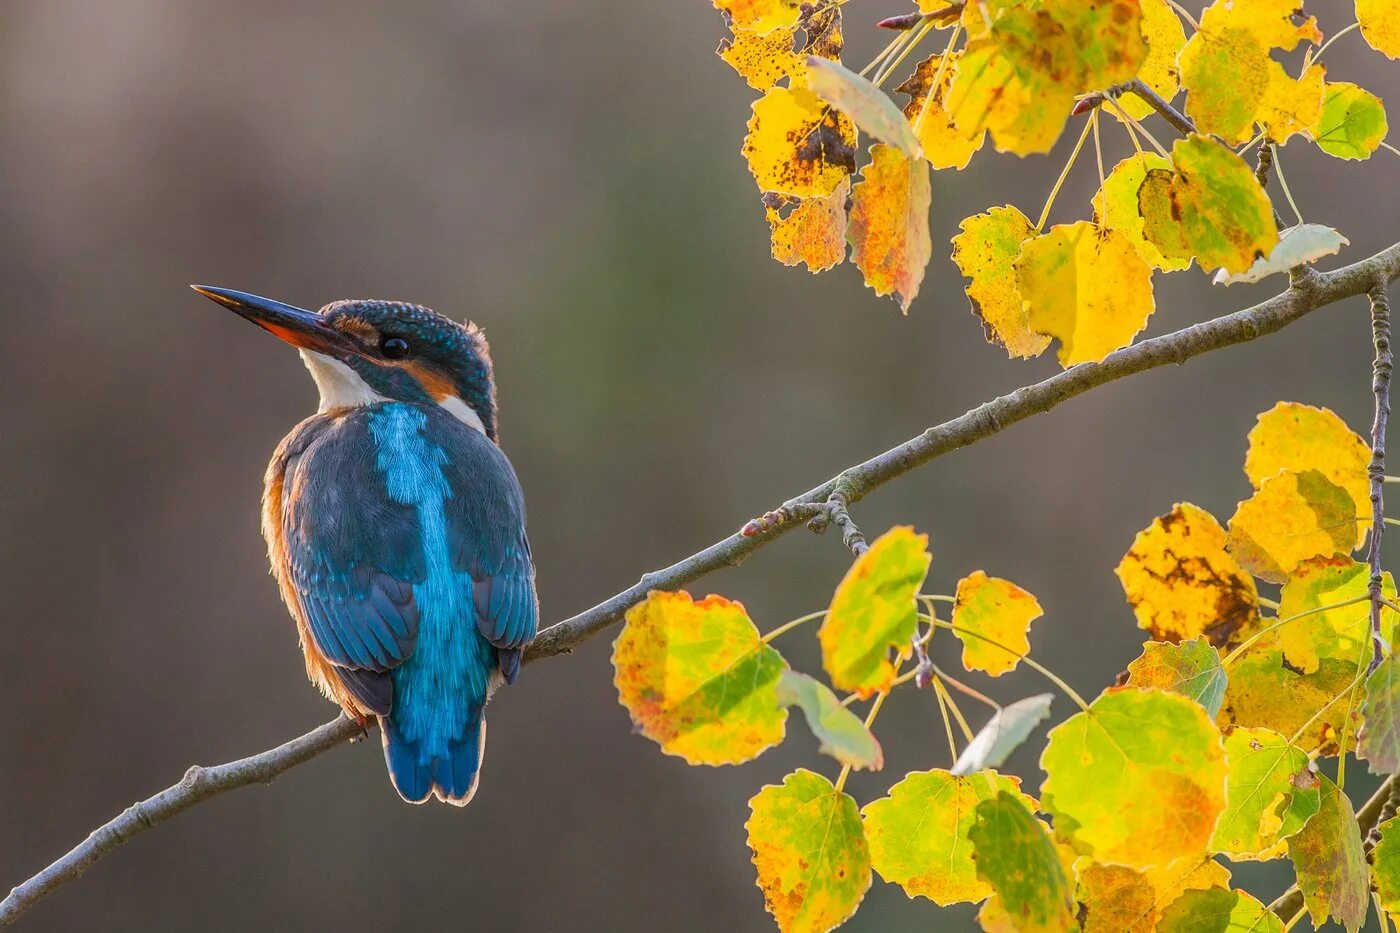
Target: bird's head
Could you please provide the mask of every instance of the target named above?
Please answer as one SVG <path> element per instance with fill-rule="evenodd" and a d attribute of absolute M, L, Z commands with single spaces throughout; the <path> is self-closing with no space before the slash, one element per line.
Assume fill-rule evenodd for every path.
<path fill-rule="evenodd" d="M 491 360 L 485 335 L 475 325 L 458 323 L 424 306 L 385 300 L 342 300 L 326 305 L 318 313 L 231 289 L 196 285 L 193 289 L 300 349 L 303 359 L 320 389 L 322 411 L 389 400 L 439 404 L 460 419 L 496 441 L 496 404 Z"/>

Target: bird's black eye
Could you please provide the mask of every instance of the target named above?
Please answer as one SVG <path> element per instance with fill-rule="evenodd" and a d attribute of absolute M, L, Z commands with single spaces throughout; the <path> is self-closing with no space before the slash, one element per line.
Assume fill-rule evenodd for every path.
<path fill-rule="evenodd" d="M 395 360 L 404 358 L 409 354 L 410 348 L 408 342 L 402 338 L 398 337 L 388 337 L 383 340 L 381 346 L 381 351 L 386 358 Z"/>

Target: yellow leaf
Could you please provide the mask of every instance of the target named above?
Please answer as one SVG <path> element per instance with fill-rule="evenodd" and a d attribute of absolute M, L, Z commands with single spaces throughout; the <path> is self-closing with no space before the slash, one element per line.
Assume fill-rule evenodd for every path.
<path fill-rule="evenodd" d="M 1314 557 L 1348 553 L 1353 548 L 1357 533 L 1355 506 L 1349 493 L 1315 469 L 1301 472 L 1288 471 L 1276 474 L 1263 482 L 1251 498 L 1240 503 L 1229 523 L 1227 547 L 1236 560 L 1256 577 L 1274 583 L 1282 583 L 1301 563 Z"/>
<path fill-rule="evenodd" d="M 1217 862 L 1196 856 L 1180 859 L 1165 865 L 1139 871 L 1123 866 L 1098 864 L 1085 857 L 1079 860 L 1077 898 L 1083 909 L 1083 933 L 1158 933 L 1158 925 L 1164 909 L 1175 902 L 1185 892 L 1221 886 L 1229 883 L 1229 872 Z"/>
<path fill-rule="evenodd" d="M 1347 747 L 1354 750 L 1361 717 L 1359 709 L 1348 710 L 1347 698 L 1356 674 L 1355 662 L 1323 658 L 1316 673 L 1304 675 L 1287 665 L 1275 637 L 1271 634 L 1252 646 L 1231 664 L 1225 701 L 1217 721 L 1222 730 L 1230 726 L 1265 727 L 1288 737 L 1306 752 L 1329 756 L 1337 755 L 1341 732 L 1345 728 Z M 1361 703 L 1365 693 L 1358 691 L 1357 702 Z"/>
<path fill-rule="evenodd" d="M 1103 90 L 1138 76 L 1148 56 L 1142 11 L 1139 0 L 1041 0 L 1040 10 L 1051 17 L 1061 26 L 1075 48 L 1081 73 L 1074 77 L 1071 86 L 1075 93 L 1092 90 Z"/>
<path fill-rule="evenodd" d="M 841 263 L 845 257 L 847 220 L 846 203 L 850 188 L 849 179 L 843 179 L 829 196 L 800 199 L 795 207 L 784 216 L 781 208 L 770 206 L 766 211 L 771 230 L 772 256 L 776 260 L 790 267 L 803 262 L 812 273 L 823 271 Z"/>
<path fill-rule="evenodd" d="M 1168 101 L 1175 97 L 1180 87 L 1180 75 L 1177 59 L 1186 42 L 1184 27 L 1178 15 L 1165 0 L 1141 0 L 1142 34 L 1147 46 L 1147 55 L 1137 75 L 1151 88 Z M 1134 119 L 1141 120 L 1155 112 L 1151 105 L 1134 94 L 1125 94 L 1118 98 L 1120 106 Z M 1106 111 L 1121 120 L 1116 108 L 1107 107 Z"/>
<path fill-rule="evenodd" d="M 796 27 L 783 27 L 764 34 L 737 30 L 732 38 L 725 37 L 715 52 L 755 89 L 764 93 L 785 78 L 805 70 L 805 60 L 794 52 Z"/>
<path fill-rule="evenodd" d="M 1330 82 L 1326 84 L 1321 113 L 1317 121 L 1310 129 L 1310 133 L 1323 151 L 1337 158 L 1352 160 L 1367 160 L 1384 139 L 1388 131 L 1387 117 L 1381 100 L 1363 88 L 1348 82 Z"/>
<path fill-rule="evenodd" d="M 1043 615 L 1041 606 L 1032 594 L 1007 580 L 989 577 L 980 569 L 962 579 L 958 585 L 952 619 L 955 634 L 963 644 L 963 665 L 968 670 L 981 670 L 993 676 L 999 676 L 1014 669 L 1022 656 L 1030 652 L 1028 633 L 1031 622 Z"/>
<path fill-rule="evenodd" d="M 1145 237 L 1166 256 L 1183 259 L 1196 258 L 1204 271 L 1220 266 L 1233 273 L 1246 271 L 1257 258 L 1269 255 L 1279 239 L 1271 202 L 1249 166 L 1230 149 L 1204 137 L 1195 134 L 1175 142 L 1172 152 L 1173 171 L 1149 169 L 1139 190 L 1139 209 L 1143 218 Z"/>
<path fill-rule="evenodd" d="M 1203 27 L 1186 44 L 1179 57 L 1182 87 L 1188 92 L 1186 111 L 1202 134 L 1213 134 L 1232 144 L 1244 143 L 1253 135 L 1253 119 L 1267 92 L 1270 76 L 1268 51 L 1251 32 L 1237 27 L 1208 31 Z"/>
<path fill-rule="evenodd" d="M 984 131 L 989 132 L 998 151 L 1025 155 L 1049 152 L 1062 132 L 1074 100 L 1074 92 L 1062 85 L 1031 72 L 1024 76 L 1018 73 L 1016 65 L 997 41 L 989 37 L 969 40 L 955 67 L 945 106 L 954 126 L 968 139 L 978 139 Z M 1073 54 L 1061 30 L 1058 40 L 1047 46 L 1046 56 Z"/>
<path fill-rule="evenodd" d="M 1400 0 L 1356 0 L 1355 5 L 1356 16 L 1361 28 L 1361 32 L 1366 41 L 1375 49 L 1392 59 L 1400 58 Z"/>
<path fill-rule="evenodd" d="M 853 188 L 848 234 L 852 248 L 852 259 L 877 295 L 892 295 L 905 313 L 917 294 L 932 252 L 928 216 L 931 198 L 928 163 L 921 157 L 911 158 L 895 147 L 877 144 L 871 147 L 871 161 L 862 169 L 862 179 Z"/>
<path fill-rule="evenodd" d="M 1030 222 L 1018 208 L 1009 205 L 990 209 L 985 213 L 966 218 L 960 225 L 961 233 L 952 239 L 953 249 L 952 258 L 964 275 L 972 280 L 966 289 L 973 310 L 982 320 L 987 339 L 1006 348 L 1010 356 L 1026 358 L 1040 355 L 1048 346 L 1051 338 L 1031 331 L 1023 300 L 1017 287 L 1014 264 L 1023 244 L 1034 232 Z"/>
<path fill-rule="evenodd" d="M 787 665 L 776 650 L 764 644 L 741 604 L 712 594 L 696 604 L 686 592 L 654 592 L 627 613 L 626 625 L 614 644 L 613 661 L 619 698 L 642 733 L 660 745 L 663 752 L 681 757 L 691 764 L 733 764 L 749 760 L 784 739 L 787 711 L 777 705 L 777 682 Z"/>
<path fill-rule="evenodd" d="M 1105 692 L 1088 707 L 1051 731 L 1040 763 L 1048 776 L 1042 786 L 1042 807 L 1053 816 L 1056 833 L 1098 861 L 1142 869 L 1189 857 L 1204 859 L 1207 843 L 1224 805 L 1225 767 L 1221 737 L 1201 705 L 1177 693 L 1121 688 Z"/>
<path fill-rule="evenodd" d="M 765 34 L 777 28 L 791 26 L 798 21 L 801 4 L 798 0 L 714 0 L 714 7 L 730 16 L 733 30 Z"/>
<path fill-rule="evenodd" d="M 1322 111 L 1325 66 L 1321 64 L 1310 65 L 1300 78 L 1294 79 L 1278 63 L 1271 60 L 1268 67 L 1269 81 L 1264 97 L 1254 118 L 1268 138 L 1276 143 L 1280 143 L 1316 124 Z"/>
<path fill-rule="evenodd" d="M 1025 242 L 1015 264 L 1019 289 L 1024 300 L 1031 330 L 1060 339 L 1059 362 L 1066 367 L 1085 361 L 1099 361 L 1113 351 L 1129 345 L 1155 309 L 1151 279 L 1152 271 L 1122 233 L 1099 228 L 1085 220 L 1073 224 L 1053 226 L 1047 233 Z"/>
<path fill-rule="evenodd" d="M 1313 17 L 1303 18 L 1300 14 L 1303 0 L 1217 0 L 1202 13 L 1199 21 L 1202 32 L 1230 28 L 1246 30 L 1267 48 L 1290 51 L 1300 42 L 1321 44 L 1322 36 Z"/>
<path fill-rule="evenodd" d="M 1104 226 L 1124 234 L 1144 261 L 1152 267 L 1165 271 L 1176 271 L 1189 268 L 1190 258 L 1168 258 L 1144 236 L 1144 222 L 1139 210 L 1139 190 L 1149 170 L 1170 170 L 1171 162 L 1156 153 L 1144 152 L 1123 159 L 1111 170 L 1102 187 L 1093 200 L 1093 207 L 1098 221 Z"/>
<path fill-rule="evenodd" d="M 896 89 L 911 96 L 902 111 L 912 126 L 917 123 L 917 131 L 924 155 L 934 169 L 963 169 L 984 142 L 986 132 L 977 130 L 970 139 L 956 128 L 944 106 L 960 53 L 951 52 L 946 65 L 941 65 L 942 55 L 934 55 L 919 63 L 914 73 Z M 942 67 L 942 72 L 937 89 L 930 87 Z"/>
<path fill-rule="evenodd" d="M 1355 666 L 1370 661 L 1370 651 L 1361 647 L 1370 643 L 1369 602 L 1355 602 L 1342 607 L 1337 604 L 1360 599 L 1368 594 L 1370 576 L 1368 565 L 1337 554 L 1332 557 L 1319 557 L 1302 563 L 1291 574 L 1280 596 L 1279 619 L 1293 619 L 1278 629 L 1277 639 L 1288 663 L 1306 675 L 1318 671 L 1322 658 L 1331 658 Z M 1381 594 L 1393 601 L 1396 597 L 1395 584 L 1389 573 L 1384 573 Z M 1399 618 L 1400 614 L 1385 608 L 1382 613 L 1382 631 L 1389 631 Z M 1321 611 L 1326 605 L 1338 607 Z"/>
<path fill-rule="evenodd" d="M 1178 644 L 1150 641 L 1145 643 L 1143 654 L 1128 665 L 1126 686 L 1169 690 L 1199 702 L 1213 719 L 1217 716 L 1223 702 L 1227 685 L 1227 676 L 1218 651 L 1202 639 L 1192 639 Z"/>
<path fill-rule="evenodd" d="M 910 898 L 924 897 L 941 906 L 981 901 L 992 893 L 991 886 L 977 877 L 968 831 L 975 823 L 975 808 L 979 802 L 994 798 L 1002 791 L 1019 793 L 1019 780 L 986 770 L 962 777 L 938 769 L 911 773 L 890 788 L 887 796 L 864 806 L 862 813 L 873 867 L 885 881 L 900 885 Z"/>
<path fill-rule="evenodd" d="M 754 103 L 743 151 L 760 190 L 802 198 L 829 195 L 854 171 L 856 132 L 850 119 L 838 113 L 809 90 L 774 87 Z"/>
<path fill-rule="evenodd" d="M 1180 503 L 1137 535 L 1116 571 L 1140 627 L 1150 633 L 1154 640 L 1176 642 L 1204 636 L 1215 646 L 1225 646 L 1249 634 L 1258 621 L 1258 594 L 1253 580 L 1225 550 L 1226 533 L 1213 516 L 1191 503 Z"/>
<path fill-rule="evenodd" d="M 1369 445 L 1330 409 L 1293 402 L 1279 402 L 1272 408 L 1260 414 L 1249 434 L 1244 470 L 1254 488 L 1259 489 L 1267 479 L 1281 472 L 1316 470 L 1348 491 L 1357 506 L 1356 513 L 1358 519 L 1370 520 L 1368 467 L 1371 456 Z M 1358 548 L 1365 540 L 1365 528 L 1360 528 L 1354 544 Z"/>
<path fill-rule="evenodd" d="M 923 583 L 931 563 L 927 535 L 917 534 L 909 526 L 896 526 L 877 539 L 853 564 L 837 589 L 819 632 L 824 668 L 836 689 L 854 691 L 864 696 L 886 689 L 895 675 L 895 665 L 888 659 L 892 648 L 902 657 L 909 657 L 917 620 L 915 597 Z"/>
<path fill-rule="evenodd" d="M 757 872 L 757 884 L 763 893 L 767 909 L 783 933 L 825 933 L 851 918 L 871 883 L 870 857 L 856 804 L 850 796 L 836 790 L 827 779 L 803 768 L 788 774 L 781 785 L 767 785 L 749 802 L 752 814 L 745 827 Z"/>

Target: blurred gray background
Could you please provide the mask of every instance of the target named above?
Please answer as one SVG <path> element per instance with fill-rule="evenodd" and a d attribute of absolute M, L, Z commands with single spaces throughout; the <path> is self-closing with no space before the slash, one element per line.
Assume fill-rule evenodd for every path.
<path fill-rule="evenodd" d="M 753 92 L 712 53 L 724 30 L 709 3 L 267 3 L 18 0 L 0 8 L 0 266 L 5 350 L 0 381 L 0 888 L 24 879 L 127 804 L 177 780 L 187 766 L 253 754 L 330 719 L 334 711 L 306 684 L 292 626 L 268 577 L 256 510 L 263 468 L 276 441 L 315 405 L 313 387 L 292 351 L 187 290 L 187 282 L 223 284 L 313 307 L 340 297 L 397 297 L 484 324 L 498 365 L 504 442 L 527 491 L 543 609 L 550 622 L 582 610 L 842 469 L 997 394 L 1058 371 L 1052 356 L 1018 363 L 983 342 L 946 249 L 961 217 L 1010 201 L 1035 217 L 1073 139 L 1072 129 L 1049 159 L 982 155 L 968 171 L 934 176 L 934 262 L 908 318 L 864 288 L 853 266 L 817 277 L 770 262 L 761 205 L 739 150 Z M 482 790 L 468 809 L 404 806 L 391 791 L 376 740 L 326 754 L 276 782 L 220 797 L 143 836 L 38 907 L 22 930 L 332 929 L 769 930 L 743 837 L 749 796 L 799 763 L 835 775 L 798 719 L 784 745 L 742 768 L 690 768 L 634 734 L 611 684 L 609 633 L 570 656 L 534 665 L 494 703 Z M 1240 463 L 1254 416 L 1281 398 L 1332 406 L 1359 429 L 1369 425 L 1369 325 L 1362 300 L 1321 311 L 1277 336 L 1107 387 L 925 468 L 861 502 L 857 518 L 870 534 L 904 521 L 932 534 L 937 592 L 978 567 L 1032 589 L 1048 611 L 1031 636 L 1038 657 L 1092 695 L 1126 666 L 1142 642 L 1112 571 L 1137 530 L 1181 499 L 1228 517 L 1247 490 Z M 1400 160 L 1384 151 L 1365 164 L 1333 162 L 1298 139 L 1281 156 L 1306 218 L 1342 228 L 1357 259 L 1400 239 Z M 692 588 L 742 599 L 763 628 L 823 606 L 849 560 L 837 541 L 798 533 Z M 848 785 L 864 803 L 909 770 L 948 764 L 933 699 L 912 690 L 895 696 L 877 725 L 889 765 Z M 1197 270 L 1159 279 L 1150 333 L 1162 333 L 1266 297 L 1284 282 L 1216 289 Z M 850 930 L 968 929 L 972 910 L 940 911 L 877 880 Z M 1331 74 L 1400 100 L 1400 71 L 1351 34 L 1328 52 Z M 870 24 L 909 6 L 863 0 L 847 5 L 848 62 L 860 67 L 887 38 Z M 1053 217 L 1085 218 L 1096 175 L 1088 157 L 1072 176 Z M 818 669 L 810 628 L 780 642 L 796 665 Z M 1021 670 L 989 685 L 1004 700 L 1045 689 Z M 1009 765 L 1036 790 L 1039 737 Z M 1284 888 L 1286 871 L 1245 873 L 1266 900 Z M 1129 150 L 1125 136 L 1107 123 L 1110 162 Z M 1327 5 L 1327 32 L 1349 22 L 1348 4 Z"/>

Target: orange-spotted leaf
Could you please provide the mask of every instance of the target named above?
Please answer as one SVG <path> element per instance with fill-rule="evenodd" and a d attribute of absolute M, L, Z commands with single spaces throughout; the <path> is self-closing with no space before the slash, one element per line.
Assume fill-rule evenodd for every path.
<path fill-rule="evenodd" d="M 1138 76 L 1148 56 L 1148 49 L 1140 0 L 1042 0 L 1039 11 L 1049 15 L 1060 25 L 1076 49 L 1081 72 L 1073 78 L 1075 91 L 1103 90 Z"/>
<path fill-rule="evenodd" d="M 852 916 L 872 882 L 870 856 L 855 800 L 838 790 L 826 778 L 802 768 L 788 774 L 781 785 L 767 785 L 749 802 L 752 814 L 745 827 L 757 872 L 757 883 L 764 896 L 766 909 L 774 916 L 780 931 L 829 931 Z"/>
<path fill-rule="evenodd" d="M 1141 31 L 1147 46 L 1147 54 L 1137 76 L 1163 99 L 1170 101 L 1178 92 L 1180 85 L 1180 72 L 1176 61 L 1186 41 L 1182 20 L 1165 0 L 1141 0 Z M 1140 120 L 1155 112 L 1151 105 L 1136 95 L 1130 93 L 1118 97 L 1119 106 L 1135 119 Z M 1106 107 L 1106 111 L 1121 120 L 1116 108 Z"/>
<path fill-rule="evenodd" d="M 1204 640 L 1198 638 L 1175 644 L 1154 641 L 1145 643 L 1143 654 L 1128 665 L 1126 686 L 1137 688 L 1165 690 L 1178 693 L 1200 703 L 1212 720 L 1218 715 L 1226 693 L 1227 677 L 1218 651 Z"/>
<path fill-rule="evenodd" d="M 1281 230 L 1279 242 L 1266 258 L 1257 259 L 1244 273 L 1228 274 L 1223 270 L 1219 270 L 1213 279 L 1213 283 L 1227 285 L 1258 282 L 1271 275 L 1287 273 L 1293 268 L 1311 263 L 1326 256 L 1335 254 L 1350 241 L 1334 229 L 1325 225 L 1305 223 Z"/>
<path fill-rule="evenodd" d="M 1093 206 L 1098 222 L 1107 228 L 1121 232 L 1131 243 L 1142 259 L 1152 267 L 1165 271 L 1176 271 L 1188 268 L 1192 260 L 1188 258 L 1166 256 L 1144 236 L 1144 221 L 1139 210 L 1139 190 L 1148 172 L 1152 170 L 1170 171 L 1171 164 L 1167 159 L 1153 152 L 1142 152 L 1124 159 L 1111 170 L 1102 187 L 1093 200 Z"/>
<path fill-rule="evenodd" d="M 1355 0 L 1355 11 L 1362 35 L 1371 47 L 1393 59 L 1400 59 L 1400 0 Z"/>
<path fill-rule="evenodd" d="M 968 164 L 973 154 L 982 147 L 986 131 L 977 131 L 969 138 L 955 127 L 945 105 L 960 52 L 950 52 L 946 61 L 942 55 L 933 55 L 918 64 L 913 75 L 895 89 L 911 97 L 902 111 L 916 132 L 925 157 L 934 169 L 962 169 Z"/>
<path fill-rule="evenodd" d="M 975 822 L 967 832 L 973 847 L 977 875 L 995 891 L 1000 905 L 1018 930 L 1028 933 L 1056 933 L 1079 929 L 1075 920 L 1072 888 L 1048 829 L 1019 794 L 1003 790 L 995 797 L 976 804 Z"/>
<path fill-rule="evenodd" d="M 1227 854 L 1233 861 L 1274 859 L 1285 855 L 1284 841 L 1299 832 L 1320 807 L 1319 778 L 1311 767 L 1307 753 L 1289 742 L 1285 736 L 1265 728 L 1236 728 L 1225 737 L 1225 751 L 1228 770 L 1225 810 L 1216 826 L 1210 845 L 1212 851 Z"/>
<path fill-rule="evenodd" d="M 1300 78 L 1291 77 L 1278 63 L 1271 60 L 1268 67 L 1269 82 L 1255 119 L 1269 140 L 1280 143 L 1316 124 L 1323 106 L 1325 66 L 1321 64 L 1310 65 Z"/>
<path fill-rule="evenodd" d="M 1190 857 L 1141 871 L 1118 865 L 1102 865 L 1084 857 L 1078 860 L 1076 871 L 1078 880 L 1077 899 L 1081 906 L 1083 933 L 1159 933 L 1164 908 L 1172 904 L 1186 892 L 1218 888 L 1229 883 L 1230 873 L 1217 862 L 1199 857 Z"/>
<path fill-rule="evenodd" d="M 996 797 L 1000 792 L 1019 793 L 1019 781 L 988 770 L 958 777 L 942 769 L 911 773 L 890 788 L 887 796 L 866 805 L 862 811 L 872 864 L 883 880 L 900 885 L 910 898 L 925 897 L 942 906 L 980 901 L 992 893 L 992 887 L 977 877 L 968 830 L 974 825 L 976 804 Z"/>
<path fill-rule="evenodd" d="M 776 28 L 767 34 L 737 30 L 732 38 L 723 38 L 715 53 L 733 68 L 749 85 L 760 92 L 766 92 L 781 80 L 805 70 L 805 60 L 794 51 L 796 39 L 796 26 Z"/>
<path fill-rule="evenodd" d="M 1231 272 L 1244 272 L 1258 257 L 1267 256 L 1279 240 L 1272 205 L 1251 168 L 1235 152 L 1206 137 L 1192 135 L 1177 141 L 1172 149 L 1173 171 L 1149 170 L 1139 190 L 1139 209 L 1144 221 L 1144 236 L 1166 256 L 1181 259 L 1195 258 L 1205 271 L 1220 266 Z"/>
<path fill-rule="evenodd" d="M 928 216 L 931 198 L 928 164 L 921 156 L 910 157 L 898 148 L 877 143 L 871 147 L 871 161 L 863 168 L 861 181 L 854 186 L 849 220 L 848 237 L 852 246 L 852 259 L 877 295 L 891 295 L 906 313 L 917 293 L 932 253 Z"/>
<path fill-rule="evenodd" d="M 906 526 L 897 526 L 881 536 L 854 563 L 838 587 L 819 632 L 824 668 L 836 689 L 860 692 L 864 697 L 887 688 L 896 670 L 889 658 L 891 649 L 908 658 L 918 619 L 915 597 L 924 582 L 931 562 L 927 537 Z"/>
<path fill-rule="evenodd" d="M 1351 933 L 1356 933 L 1364 922 L 1369 907 L 1369 882 L 1366 856 L 1353 808 L 1347 796 L 1326 776 L 1320 774 L 1320 809 L 1288 843 L 1289 854 L 1294 863 L 1307 910 L 1315 926 L 1319 926 L 1330 918 L 1340 923 Z"/>
<path fill-rule="evenodd" d="M 1392 654 L 1383 660 L 1367 678 L 1365 698 L 1361 705 L 1362 724 L 1357 755 L 1368 762 L 1369 771 L 1376 774 L 1400 774 L 1400 661 Z"/>
<path fill-rule="evenodd" d="M 1222 729 L 1232 726 L 1268 728 L 1290 738 L 1294 744 L 1310 754 L 1335 756 L 1344 735 L 1348 750 L 1356 748 L 1356 733 L 1361 721 L 1361 711 L 1348 702 L 1357 672 L 1355 661 L 1324 658 L 1315 673 L 1303 674 L 1288 665 L 1271 634 L 1249 648 L 1229 666 L 1229 681 L 1223 706 L 1217 721 Z M 1364 703 L 1364 691 L 1358 691 L 1357 703 Z"/>
<path fill-rule="evenodd" d="M 1400 817 L 1394 817 L 1378 825 L 1379 840 L 1372 851 L 1372 862 L 1374 877 L 1374 886 L 1380 907 L 1390 914 L 1393 923 L 1400 918 Z"/>
<path fill-rule="evenodd" d="M 973 311 L 981 318 L 987 339 L 1006 348 L 1009 356 L 1025 358 L 1037 356 L 1047 348 L 1051 338 L 1031 331 L 1021 294 L 1017 286 L 1014 264 L 1023 243 L 1035 233 L 1028 218 L 1015 206 L 992 207 L 991 210 L 962 220 L 959 234 L 952 239 L 953 249 L 952 257 L 964 276 L 971 280 L 966 289 Z"/>
<path fill-rule="evenodd" d="M 1047 776 L 1042 788 L 1042 807 L 1053 816 L 1057 834 L 1097 861 L 1144 868 L 1186 857 L 1203 857 L 1217 819 L 1223 809 L 1226 772 L 1221 736 L 1200 704 L 1173 692 L 1124 688 L 1107 691 L 1083 711 L 1052 730 L 1040 763 Z"/>
<path fill-rule="evenodd" d="M 1362 662 L 1370 661 L 1370 652 L 1361 648 L 1370 644 L 1369 601 L 1357 602 L 1367 597 L 1370 575 L 1368 566 L 1344 555 L 1307 560 L 1296 568 L 1283 588 L 1278 612 L 1280 619 L 1291 619 L 1277 630 L 1278 642 L 1289 665 L 1306 674 L 1318 671 L 1322 658 L 1330 658 L 1356 666 L 1359 658 Z M 1382 631 L 1389 631 L 1400 618 L 1400 614 L 1385 607 L 1382 611 Z M 1396 598 L 1396 586 L 1390 574 L 1385 572 L 1382 583 L 1382 594 L 1393 602 Z"/>
<path fill-rule="evenodd" d="M 841 264 L 845 257 L 847 222 L 846 204 L 850 188 L 849 178 L 841 180 L 831 195 L 797 199 L 794 207 L 791 199 L 784 199 L 780 196 L 770 196 L 766 210 L 771 236 L 771 253 L 774 259 L 788 266 L 803 264 L 814 274 Z"/>
<path fill-rule="evenodd" d="M 1327 82 L 1320 115 L 1309 131 L 1321 150 L 1337 158 L 1352 160 L 1367 160 L 1380 145 L 1388 131 L 1387 117 L 1381 100 L 1369 91 L 1349 82 Z"/>
<path fill-rule="evenodd" d="M 834 61 L 812 55 L 806 63 L 808 87 L 831 106 L 850 117 L 859 129 L 879 141 L 897 148 L 911 159 L 920 156 L 920 146 L 909 122 L 891 99 L 870 81 Z"/>
<path fill-rule="evenodd" d="M 1267 49 L 1252 32 L 1238 28 L 1226 28 L 1209 31 L 1202 28 L 1186 44 L 1179 57 L 1182 87 L 1188 92 L 1186 111 L 1201 133 L 1213 134 L 1232 144 L 1243 143 L 1252 136 L 1254 118 L 1269 89 L 1271 60 Z"/>
<path fill-rule="evenodd" d="M 1082 221 L 1053 227 L 1046 233 L 1024 242 L 1015 263 L 1018 287 L 1025 303 L 1030 329 L 1059 340 L 1058 360 L 1065 368 L 1084 361 L 1100 361 L 1113 351 L 1130 345 L 1155 309 L 1150 268 L 1123 233 Z"/>
<path fill-rule="evenodd" d="M 1272 583 L 1282 583 L 1303 562 L 1319 556 L 1345 555 L 1354 548 L 1357 535 L 1356 507 L 1350 494 L 1316 469 L 1299 472 L 1289 471 L 1277 473 L 1264 481 L 1252 496 L 1239 504 L 1229 523 L 1227 547 L 1238 562 L 1257 577 Z"/>
<path fill-rule="evenodd" d="M 991 577 L 979 570 L 962 579 L 958 584 L 952 618 L 954 633 L 963 644 L 963 664 L 966 669 L 983 671 L 993 676 L 999 676 L 1014 669 L 1022 657 L 1030 652 L 1028 636 L 1030 624 L 1044 613 L 1033 594 L 1007 580 Z"/>
<path fill-rule="evenodd" d="M 1226 533 L 1211 514 L 1190 503 L 1177 503 L 1169 513 L 1158 518 L 1138 535 L 1115 571 L 1140 626 L 1156 640 L 1173 642 L 1205 636 L 1215 646 L 1226 646 L 1249 634 L 1259 619 L 1258 594 L 1253 580 L 1226 550 Z"/>
<path fill-rule="evenodd" d="M 749 760 L 784 739 L 787 712 L 777 704 L 776 687 L 786 663 L 776 650 L 765 644 L 741 604 L 713 594 L 696 603 L 687 593 L 654 591 L 642 602 L 628 611 L 625 626 L 614 644 L 613 661 L 619 698 L 642 733 L 660 745 L 663 752 L 681 757 L 691 764 L 733 764 Z"/>
<path fill-rule="evenodd" d="M 1283 933 L 1284 927 L 1283 921 L 1261 902 L 1246 892 L 1230 890 L 1222 886 L 1186 892 L 1169 904 L 1163 912 L 1157 933 L 1254 933 Z"/>
<path fill-rule="evenodd" d="M 730 16 L 733 30 L 765 34 L 775 29 L 794 25 L 798 20 L 801 9 L 800 0 L 714 0 L 714 7 Z"/>
<path fill-rule="evenodd" d="M 883 766 L 883 754 L 880 744 L 858 716 L 845 707 L 824 684 L 803 673 L 784 669 L 777 685 L 777 701 L 783 705 L 798 707 L 803 713 L 809 727 L 820 742 L 820 751 L 857 770 L 880 770 Z"/>
<path fill-rule="evenodd" d="M 1293 402 L 1279 402 L 1272 408 L 1260 414 L 1249 434 L 1244 470 L 1254 488 L 1259 490 L 1266 480 L 1281 472 L 1316 470 L 1348 491 L 1357 507 L 1358 520 L 1370 518 L 1368 467 L 1371 455 L 1369 444 L 1330 409 Z M 1366 529 L 1360 527 L 1355 543 L 1358 548 L 1364 540 Z"/>
<path fill-rule="evenodd" d="M 808 89 L 773 87 L 760 99 L 754 102 L 743 151 L 760 190 L 800 198 L 830 195 L 854 170 L 856 131 L 849 118 L 833 109 Z"/>

